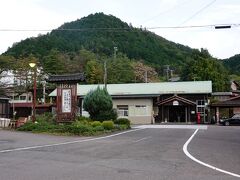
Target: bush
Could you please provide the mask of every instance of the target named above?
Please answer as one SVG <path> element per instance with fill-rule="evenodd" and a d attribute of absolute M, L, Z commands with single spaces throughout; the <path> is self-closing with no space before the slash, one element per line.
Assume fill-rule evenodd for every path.
<path fill-rule="evenodd" d="M 130 120 L 126 118 L 121 118 L 117 119 L 113 122 L 116 124 L 121 125 L 126 125 L 129 129 L 130 125 Z"/>
<path fill-rule="evenodd" d="M 94 127 L 101 126 L 102 126 L 102 123 L 99 121 L 95 121 L 90 124 Z"/>
<path fill-rule="evenodd" d="M 92 120 L 88 117 L 83 116 L 79 116 L 78 118 L 77 116 L 77 121 L 86 121 L 91 122 Z"/>
<path fill-rule="evenodd" d="M 119 130 L 125 130 L 129 129 L 129 126 L 125 124 L 120 124 L 118 127 Z"/>
<path fill-rule="evenodd" d="M 34 122 L 36 123 L 30 122 L 29 122 L 26 123 L 22 126 L 17 129 L 20 131 L 25 131 L 40 132 L 46 132 L 53 131 L 56 127 L 58 125 L 56 125 L 43 121 L 36 122 L 38 121 Z"/>
<path fill-rule="evenodd" d="M 73 134 L 76 135 L 89 135 L 94 134 L 94 130 L 91 126 L 83 124 L 77 124 L 73 123 L 72 125 L 69 125 L 68 130 L 68 132 Z"/>
<path fill-rule="evenodd" d="M 17 130 L 22 131 L 33 131 L 35 128 L 36 130 L 37 124 L 30 122 L 25 123 L 22 127 L 21 125 Z"/>
<path fill-rule="evenodd" d="M 113 121 L 104 121 L 103 120 L 102 125 L 104 128 L 104 129 L 108 130 L 112 130 L 114 128 L 114 124 Z"/>
<path fill-rule="evenodd" d="M 94 127 L 94 129 L 96 132 L 103 131 L 104 131 L 104 127 L 102 126 L 98 126 Z"/>
<path fill-rule="evenodd" d="M 53 124 L 55 124 L 55 119 L 52 113 L 43 113 L 45 114 L 37 115 L 36 117 L 36 121 L 39 122 L 45 122 Z"/>
<path fill-rule="evenodd" d="M 116 120 L 117 118 L 117 114 L 116 110 L 113 109 L 109 111 L 101 111 L 98 116 L 95 117 L 94 120 L 101 121 L 102 122 L 104 120 Z"/>
<path fill-rule="evenodd" d="M 117 118 L 117 114 L 113 109 L 113 105 L 111 96 L 110 96 L 105 88 L 101 89 L 99 86 L 97 89 L 91 91 L 85 96 L 83 104 L 83 108 L 90 114 L 90 118 L 94 120 L 98 120 L 101 121 L 105 120 L 116 119 Z"/>

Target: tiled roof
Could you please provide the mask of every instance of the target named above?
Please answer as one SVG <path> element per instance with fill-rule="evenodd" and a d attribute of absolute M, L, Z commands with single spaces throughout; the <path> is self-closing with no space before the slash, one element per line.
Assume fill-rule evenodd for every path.
<path fill-rule="evenodd" d="M 108 84 L 107 87 L 108 93 L 112 96 L 154 96 L 164 94 L 208 94 L 212 93 L 212 82 L 210 81 L 188 81 L 186 82 L 170 82 L 148 83 L 140 83 L 118 84 Z M 95 84 L 93 85 L 78 85 L 77 90 L 77 95 L 80 96 L 84 96 L 91 90 L 95 90 L 98 86 L 102 88 L 105 86 L 102 84 L 99 85 Z M 56 90 L 55 90 L 48 96 L 56 96 Z"/>
<path fill-rule="evenodd" d="M 48 82 L 55 83 L 70 82 L 81 82 L 85 80 L 84 73 L 75 73 L 77 74 L 72 74 L 56 75 L 50 75 L 48 79 L 47 80 Z"/>
<path fill-rule="evenodd" d="M 233 97 L 226 100 L 210 104 L 212 105 L 210 106 L 217 107 L 240 107 L 240 96 L 235 96 L 237 97 Z"/>

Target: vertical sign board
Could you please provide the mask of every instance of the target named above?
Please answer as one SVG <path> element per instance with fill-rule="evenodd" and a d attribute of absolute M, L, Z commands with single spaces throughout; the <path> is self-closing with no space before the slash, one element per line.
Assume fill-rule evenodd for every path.
<path fill-rule="evenodd" d="M 57 88 L 57 122 L 67 122 L 72 121 L 75 119 L 77 107 L 77 85 L 73 84 L 59 84 L 59 85 Z"/>
<path fill-rule="evenodd" d="M 72 100 L 71 93 L 72 95 L 71 90 L 72 89 L 62 89 L 62 113 L 71 113 L 72 111 L 71 112 L 72 107 L 71 107 L 72 105 L 71 100 L 72 102 L 71 98 Z"/>

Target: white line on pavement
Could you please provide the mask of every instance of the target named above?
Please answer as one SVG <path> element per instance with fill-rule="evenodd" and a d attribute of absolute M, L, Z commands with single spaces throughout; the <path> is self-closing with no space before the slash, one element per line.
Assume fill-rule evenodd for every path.
<path fill-rule="evenodd" d="M 221 169 L 218 168 L 203 162 L 197 159 L 191 155 L 188 151 L 188 149 L 187 149 L 189 144 L 198 131 L 200 129 L 196 129 L 194 133 L 192 135 L 187 141 L 184 145 L 183 148 L 183 150 L 186 156 L 187 156 L 194 161 L 202 165 L 215 170 L 226 174 L 240 178 L 240 175 L 238 174 L 233 173 L 225 170 Z"/>
<path fill-rule="evenodd" d="M 164 128 L 169 129 L 203 129 L 205 130 L 209 127 L 206 125 L 167 125 L 163 124 L 157 125 L 153 124 L 155 125 L 142 125 L 134 127 L 136 128 L 142 128 L 146 129 L 147 128 L 154 129 L 158 128 L 156 129 L 161 128 L 159 129 L 163 128 L 166 129 Z"/>
<path fill-rule="evenodd" d="M 32 146 L 18 148 L 2 150 L 1 149 L 0 153 L 4 153 L 18 151 L 34 149 L 46 147 L 50 147 L 63 145 L 79 143 L 91 141 L 94 141 L 108 138 L 121 135 L 124 134 L 137 131 L 141 130 L 143 129 L 132 129 L 134 130 L 124 131 L 126 132 L 121 132 L 119 133 L 106 136 L 94 138 L 88 139 L 79 140 L 75 141 L 70 141 L 61 143 L 57 143 L 44 145 Z"/>
<path fill-rule="evenodd" d="M 149 137 L 145 137 L 138 140 L 134 141 L 135 143 L 138 142 L 148 139 L 152 138 L 150 137 L 152 136 L 147 136 Z"/>

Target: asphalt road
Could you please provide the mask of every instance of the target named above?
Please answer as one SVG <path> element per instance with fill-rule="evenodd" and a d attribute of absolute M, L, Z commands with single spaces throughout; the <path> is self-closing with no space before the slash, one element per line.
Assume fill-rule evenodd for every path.
<path fill-rule="evenodd" d="M 142 129 L 111 137 L 88 141 L 89 138 L 73 137 L 63 137 L 38 134 L 15 132 L 0 130 L 0 180 L 85 180 L 116 180 L 120 179 L 145 180 L 192 180 L 227 180 L 240 179 L 235 177 L 210 169 L 195 162 L 188 158 L 183 152 L 182 148 L 185 143 L 193 133 L 195 129 L 159 129 Z M 188 146 L 189 152 L 198 159 L 204 162 L 234 173 L 240 174 L 240 127 L 223 127 L 211 126 L 206 130 L 199 130 Z M 45 147 L 34 147 L 40 145 L 46 145 L 54 144 L 56 145 Z M 20 147 L 33 147 L 28 149 L 15 149 Z M 13 149 L 13 151 L 2 153 L 7 149 Z M 58 144 L 63 142 L 67 144 Z M 68 144 L 65 142 L 74 142 Z"/>

